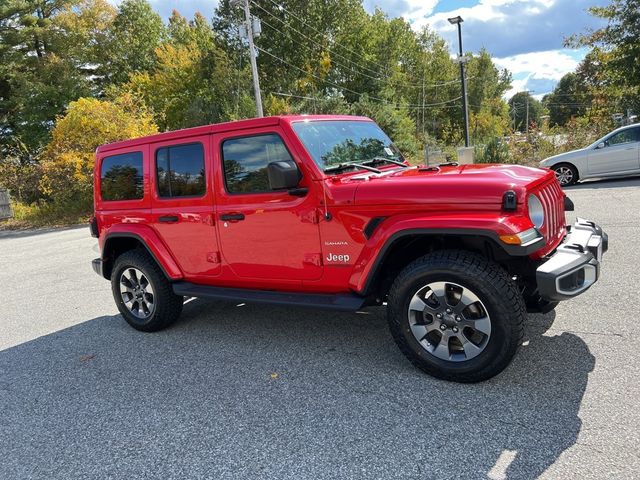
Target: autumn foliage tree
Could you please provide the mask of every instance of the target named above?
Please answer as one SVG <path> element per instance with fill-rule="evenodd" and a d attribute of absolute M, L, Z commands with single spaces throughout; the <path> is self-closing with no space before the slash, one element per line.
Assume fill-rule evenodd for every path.
<path fill-rule="evenodd" d="M 113 102 L 87 98 L 82 98 L 70 104 L 66 114 L 57 121 L 52 133 L 51 140 L 43 154 L 42 163 L 43 175 L 40 183 L 43 193 L 59 205 L 74 209 L 79 212 L 85 212 L 91 209 L 92 201 L 93 172 L 95 151 L 98 146 L 103 144 L 157 133 L 158 129 L 150 115 L 129 97 L 122 97 Z"/>

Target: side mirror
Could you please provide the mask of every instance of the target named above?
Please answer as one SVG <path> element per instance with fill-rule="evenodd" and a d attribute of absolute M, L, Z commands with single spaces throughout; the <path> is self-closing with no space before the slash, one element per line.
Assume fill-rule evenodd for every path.
<path fill-rule="evenodd" d="M 270 187 L 273 190 L 293 189 L 297 186 L 301 179 L 301 175 L 294 161 L 278 161 L 269 163 L 267 167 L 268 179 Z"/>
<path fill-rule="evenodd" d="M 596 149 L 600 149 L 605 148 L 606 144 L 605 142 L 603 142 L 599 143 L 596 147 Z"/>

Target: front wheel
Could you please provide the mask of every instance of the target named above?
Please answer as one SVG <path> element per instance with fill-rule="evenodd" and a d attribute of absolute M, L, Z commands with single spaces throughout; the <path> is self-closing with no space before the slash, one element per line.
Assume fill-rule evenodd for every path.
<path fill-rule="evenodd" d="M 562 187 L 574 185 L 578 180 L 578 172 L 576 168 L 572 165 L 568 164 L 559 164 L 555 166 L 554 165 L 553 170 L 555 173 L 556 178 Z"/>
<path fill-rule="evenodd" d="M 401 350 L 413 364 L 434 377 L 457 382 L 476 382 L 485 380 L 498 374 L 509 364 L 521 341 L 526 310 L 522 297 L 513 282 L 502 268 L 480 256 L 466 251 L 447 250 L 433 253 L 420 258 L 406 267 L 395 280 L 388 296 L 388 322 L 393 337 Z"/>

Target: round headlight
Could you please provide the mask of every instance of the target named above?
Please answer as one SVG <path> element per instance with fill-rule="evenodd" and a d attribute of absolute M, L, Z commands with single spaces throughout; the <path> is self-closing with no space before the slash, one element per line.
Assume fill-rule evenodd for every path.
<path fill-rule="evenodd" d="M 530 218 L 535 227 L 539 228 L 543 225 L 544 221 L 544 210 L 542 205 L 540 201 L 537 196 L 532 194 L 528 196 L 528 209 Z"/>

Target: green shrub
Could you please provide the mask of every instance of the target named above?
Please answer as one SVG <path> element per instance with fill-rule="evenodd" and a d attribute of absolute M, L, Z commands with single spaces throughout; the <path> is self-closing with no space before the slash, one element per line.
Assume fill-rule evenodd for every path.
<path fill-rule="evenodd" d="M 475 156 L 475 163 L 512 163 L 510 160 L 509 149 L 508 145 L 498 138 L 493 138 L 487 142 L 484 146 L 476 146 L 474 150 Z"/>

